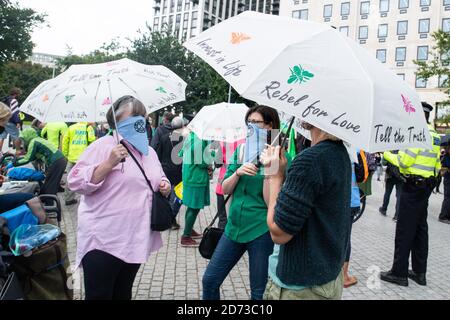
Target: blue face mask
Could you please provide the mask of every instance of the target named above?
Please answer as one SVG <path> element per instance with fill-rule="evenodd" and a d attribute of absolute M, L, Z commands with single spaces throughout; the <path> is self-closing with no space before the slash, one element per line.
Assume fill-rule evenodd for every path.
<path fill-rule="evenodd" d="M 259 156 L 264 149 L 267 142 L 268 130 L 260 127 L 254 124 L 249 123 L 248 128 L 245 146 L 244 158 L 244 162 L 253 162 L 257 161 Z"/>
<path fill-rule="evenodd" d="M 145 118 L 141 116 L 134 116 L 122 121 L 117 124 L 118 131 L 122 137 L 134 147 L 142 154 L 147 156 L 149 152 L 148 148 L 148 139 L 147 135 Z"/>

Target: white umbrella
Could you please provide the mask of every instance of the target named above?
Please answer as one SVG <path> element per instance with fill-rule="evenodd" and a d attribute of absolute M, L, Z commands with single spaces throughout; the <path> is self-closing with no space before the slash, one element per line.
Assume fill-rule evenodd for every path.
<path fill-rule="evenodd" d="M 68 122 L 93 121 L 105 121 L 106 112 L 114 101 L 124 95 L 131 95 L 142 101 L 147 108 L 148 112 L 152 112 L 185 99 L 185 93 L 186 83 L 168 68 L 158 65 L 146 65 L 127 59 L 121 59 L 113 62 L 95 64 L 73 65 L 67 70 L 53 79 L 45 81 L 39 85 L 21 105 L 20 110 L 44 122 L 63 121 Z"/>
<path fill-rule="evenodd" d="M 245 138 L 246 136 L 247 127 L 245 123 L 245 116 L 249 108 L 244 104 L 219 103 L 219 104 L 207 106 L 203 107 L 189 124 L 188 126 L 199 138 L 204 140 L 228 142 L 231 143 Z"/>
<path fill-rule="evenodd" d="M 186 42 L 185 46 L 207 62 L 220 74 L 244 97 L 260 104 L 268 105 L 294 116 L 328 132 L 359 148 L 371 152 L 412 147 L 431 148 L 431 140 L 423 114 L 418 94 L 395 74 L 352 40 L 328 25 L 247 11 L 218 24 Z"/>

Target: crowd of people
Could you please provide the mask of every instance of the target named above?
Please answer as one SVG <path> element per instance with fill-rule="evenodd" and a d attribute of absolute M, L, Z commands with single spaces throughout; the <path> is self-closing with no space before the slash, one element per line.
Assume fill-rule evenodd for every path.
<path fill-rule="evenodd" d="M 46 178 L 40 193 L 53 194 L 63 191 L 66 206 L 78 205 L 78 221 L 76 267 L 83 267 L 86 299 L 131 299 L 133 282 L 140 267 L 163 245 L 160 232 L 151 230 L 150 219 L 154 190 L 169 198 L 174 218 L 173 231 L 181 227 L 176 219 L 182 205 L 186 207 L 180 246 L 197 247 L 203 234 L 193 229 L 201 210 L 210 205 L 210 181 L 215 168 L 219 169 L 216 191 L 219 226 L 224 232 L 203 275 L 203 300 L 220 299 L 220 286 L 244 254 L 248 254 L 251 298 L 255 300 L 268 299 L 340 299 L 344 288 L 354 285 L 359 281 L 349 273 L 352 222 L 359 212 L 361 194 L 370 195 L 372 175 L 376 173 L 379 181 L 386 165 L 384 200 L 378 212 L 386 216 L 391 192 L 395 186 L 397 200 L 394 218 L 397 222 L 393 268 L 380 274 L 381 280 L 404 286 L 408 285 L 408 278 L 426 286 L 428 246 L 427 214 L 428 200 L 437 183 L 438 173 L 443 172 L 444 184 L 444 199 L 439 221 L 450 224 L 450 148 L 441 156 L 440 137 L 431 125 L 429 129 L 433 139 L 433 150 L 415 148 L 378 154 L 359 153 L 362 162 L 352 163 L 343 142 L 338 138 L 306 122 L 301 125 L 311 133 L 311 142 L 299 137 L 295 156 L 288 152 L 283 139 L 267 145 L 255 161 L 246 161 L 245 151 L 249 141 L 226 143 L 200 140 L 187 126 L 186 120 L 167 111 L 163 116 L 163 123 L 156 129 L 152 127 L 144 105 L 135 97 L 125 96 L 116 101 L 106 115 L 107 123 L 44 123 L 34 120 L 31 126 L 19 133 L 17 98 L 21 90 L 13 89 L 7 104 L 0 103 L 0 147 L 8 134 L 14 143 L 17 159 L 12 165 L 18 166 L 37 161 L 36 168 L 44 170 Z M 280 129 L 280 120 L 276 110 L 268 106 L 256 105 L 248 109 L 244 121 L 259 133 Z M 23 202 L 30 195 L 8 197 L 4 194 L 0 199 L 2 210 Z M 182 183 L 182 197 L 176 195 L 174 188 Z M 427 122 L 431 106 L 423 102 Z M 412 270 L 407 266 L 410 254 L 412 258 Z"/>

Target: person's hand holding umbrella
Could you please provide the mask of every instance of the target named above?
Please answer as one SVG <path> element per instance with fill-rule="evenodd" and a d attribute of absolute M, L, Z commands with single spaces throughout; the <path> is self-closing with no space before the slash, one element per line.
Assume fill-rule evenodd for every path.
<path fill-rule="evenodd" d="M 283 150 L 283 153 L 280 146 L 276 146 L 267 145 L 267 147 L 261 154 L 260 158 L 260 162 L 264 168 L 264 172 L 265 176 L 277 179 L 283 181 L 285 177 L 285 173 L 287 165 L 287 159 Z"/>

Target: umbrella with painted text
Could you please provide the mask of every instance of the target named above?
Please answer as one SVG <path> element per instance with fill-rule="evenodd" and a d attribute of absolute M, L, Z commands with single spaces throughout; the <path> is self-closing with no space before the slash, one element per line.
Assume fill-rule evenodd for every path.
<path fill-rule="evenodd" d="M 106 112 L 115 100 L 125 95 L 131 95 L 143 102 L 149 113 L 181 101 L 185 100 L 186 83 L 172 71 L 162 65 L 146 65 L 126 58 L 106 63 L 74 65 L 53 79 L 45 81 L 39 85 L 21 105 L 20 110 L 44 122 L 52 122 L 56 121 L 75 122 L 85 121 L 100 122 L 106 120 Z"/>
<path fill-rule="evenodd" d="M 354 41 L 327 25 L 313 22 L 248 11 L 224 21 L 203 32 L 198 36 L 187 41 L 184 46 L 207 62 L 243 97 L 294 116 L 338 137 L 355 147 L 371 152 L 416 147 L 431 148 L 431 141 L 417 92 L 373 56 Z"/>

